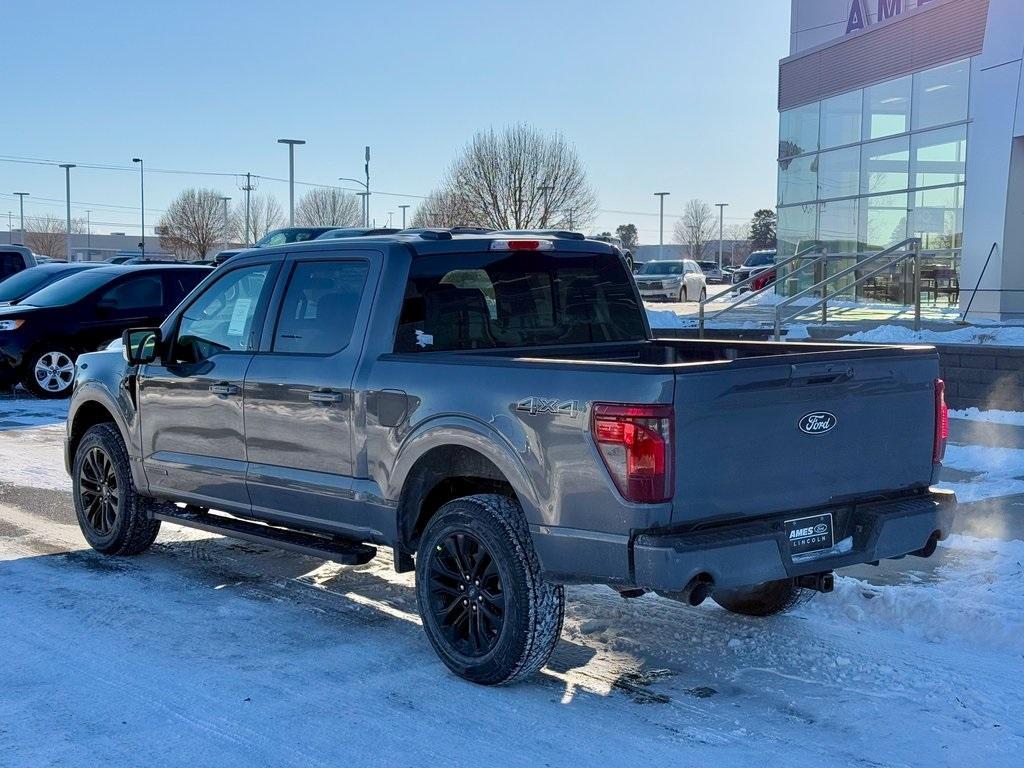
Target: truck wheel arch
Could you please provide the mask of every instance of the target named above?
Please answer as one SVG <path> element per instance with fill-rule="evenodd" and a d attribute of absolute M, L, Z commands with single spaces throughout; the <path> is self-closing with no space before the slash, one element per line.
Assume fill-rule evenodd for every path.
<path fill-rule="evenodd" d="M 96 400 L 86 400 L 79 405 L 72 416 L 68 436 L 68 450 L 69 456 L 72 461 L 79 443 L 86 432 L 92 427 L 102 423 L 113 423 L 124 438 L 124 434 L 113 413 L 108 407 Z"/>
<path fill-rule="evenodd" d="M 400 546 L 414 552 L 417 539 L 435 510 L 452 499 L 480 493 L 495 493 L 513 498 L 521 505 L 530 523 L 535 521 L 534 491 L 525 473 L 514 457 L 501 450 L 506 440 L 481 425 L 465 425 L 469 430 L 447 423 L 444 428 L 422 432 L 406 443 L 391 478 L 397 491 L 390 498 L 398 498 L 397 529 Z"/>

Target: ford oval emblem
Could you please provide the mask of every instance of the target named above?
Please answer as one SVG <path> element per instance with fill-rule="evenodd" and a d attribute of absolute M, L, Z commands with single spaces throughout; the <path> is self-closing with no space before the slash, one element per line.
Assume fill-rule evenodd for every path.
<path fill-rule="evenodd" d="M 804 433 L 810 435 L 819 435 L 827 433 L 834 429 L 837 424 L 837 418 L 833 413 L 822 411 L 807 414 L 801 418 L 798 425 L 800 430 Z"/>

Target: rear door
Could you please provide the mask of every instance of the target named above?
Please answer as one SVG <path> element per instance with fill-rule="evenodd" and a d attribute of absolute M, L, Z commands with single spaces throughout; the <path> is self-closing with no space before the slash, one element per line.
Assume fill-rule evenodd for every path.
<path fill-rule="evenodd" d="M 125 328 L 158 325 L 165 316 L 165 292 L 161 273 L 156 270 L 141 270 L 138 274 L 124 276 L 82 302 L 79 312 L 80 321 L 77 343 L 82 349 L 95 350 L 102 345 L 119 337 Z"/>
<path fill-rule="evenodd" d="M 720 371 L 676 373 L 675 412 L 676 483 L 673 522 L 726 520 L 802 510 L 929 485 L 931 479 L 934 417 L 934 381 L 938 372 L 934 358 L 923 356 L 864 358 L 814 363 L 814 355 L 800 355 L 808 362 L 723 366 Z"/>
<path fill-rule="evenodd" d="M 376 522 L 366 518 L 369 505 L 353 503 L 353 379 L 362 346 L 380 260 L 370 253 L 341 251 L 312 253 L 290 258 L 264 332 L 264 339 L 246 374 L 244 396 L 249 493 L 255 514 L 292 523 L 351 529 L 358 536 L 376 529 Z"/>
<path fill-rule="evenodd" d="M 248 512 L 249 500 L 245 485 L 246 460 L 242 400 L 243 379 L 259 342 L 263 319 L 279 266 L 269 261 L 226 269 L 187 305 L 170 334 L 162 360 L 140 369 L 138 388 L 142 430 L 144 466 L 152 491 L 203 505 Z"/>

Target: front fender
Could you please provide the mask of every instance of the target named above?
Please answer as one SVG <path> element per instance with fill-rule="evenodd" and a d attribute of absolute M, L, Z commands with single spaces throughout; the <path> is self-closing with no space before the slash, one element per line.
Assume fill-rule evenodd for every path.
<path fill-rule="evenodd" d="M 117 427 L 125 443 L 129 458 L 134 483 L 141 492 L 148 492 L 148 482 L 143 469 L 141 458 L 141 438 L 138 426 L 138 412 L 128 392 L 118 385 L 114 391 L 103 381 L 93 379 L 77 382 L 68 411 L 64 449 L 66 469 L 70 475 L 74 458 L 72 450 L 73 441 L 81 438 L 79 416 L 91 424 L 100 421 L 97 409 L 102 408 Z"/>
<path fill-rule="evenodd" d="M 522 506 L 528 522 L 533 525 L 540 524 L 540 511 L 539 494 L 527 471 L 523 457 L 504 434 L 487 424 L 467 417 L 453 416 L 437 416 L 418 425 L 406 437 L 399 449 L 385 492 L 387 498 L 396 500 L 400 498 L 402 490 L 413 467 L 420 458 L 434 448 L 456 445 L 474 450 L 492 462 L 509 482 Z"/>

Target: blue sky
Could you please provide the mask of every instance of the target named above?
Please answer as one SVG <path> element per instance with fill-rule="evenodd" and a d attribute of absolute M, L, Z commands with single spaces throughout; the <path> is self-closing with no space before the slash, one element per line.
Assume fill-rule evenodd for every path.
<path fill-rule="evenodd" d="M 734 221 L 775 203 L 777 61 L 788 52 L 789 0 L 701 0 L 433 2 L 224 2 L 124 3 L 95 1 L 51 4 L 10 3 L 4 12 L 4 61 L 0 156 L 128 167 L 141 154 L 149 168 L 287 176 L 287 154 L 277 137 L 306 138 L 296 155 L 296 179 L 321 184 L 361 174 L 363 145 L 372 144 L 372 188 L 400 196 L 374 195 L 372 215 L 380 222 L 433 187 L 452 158 L 477 129 L 523 121 L 547 131 L 560 131 L 576 145 L 600 198 L 599 230 L 634 221 L 644 243 L 657 241 L 657 191 L 671 191 L 666 212 L 675 214 L 691 196 L 732 203 L 726 214 Z M 92 207 L 97 231 L 138 229 L 138 176 L 128 171 L 80 168 L 72 170 L 73 215 Z M 64 173 L 56 167 L 0 161 L 0 231 L 7 228 L 6 211 L 18 211 L 14 190 L 31 192 L 25 214 L 63 213 Z M 235 177 L 147 172 L 147 223 L 186 185 L 210 186 L 240 200 Z M 265 180 L 260 186 L 286 202 L 287 184 Z"/>

